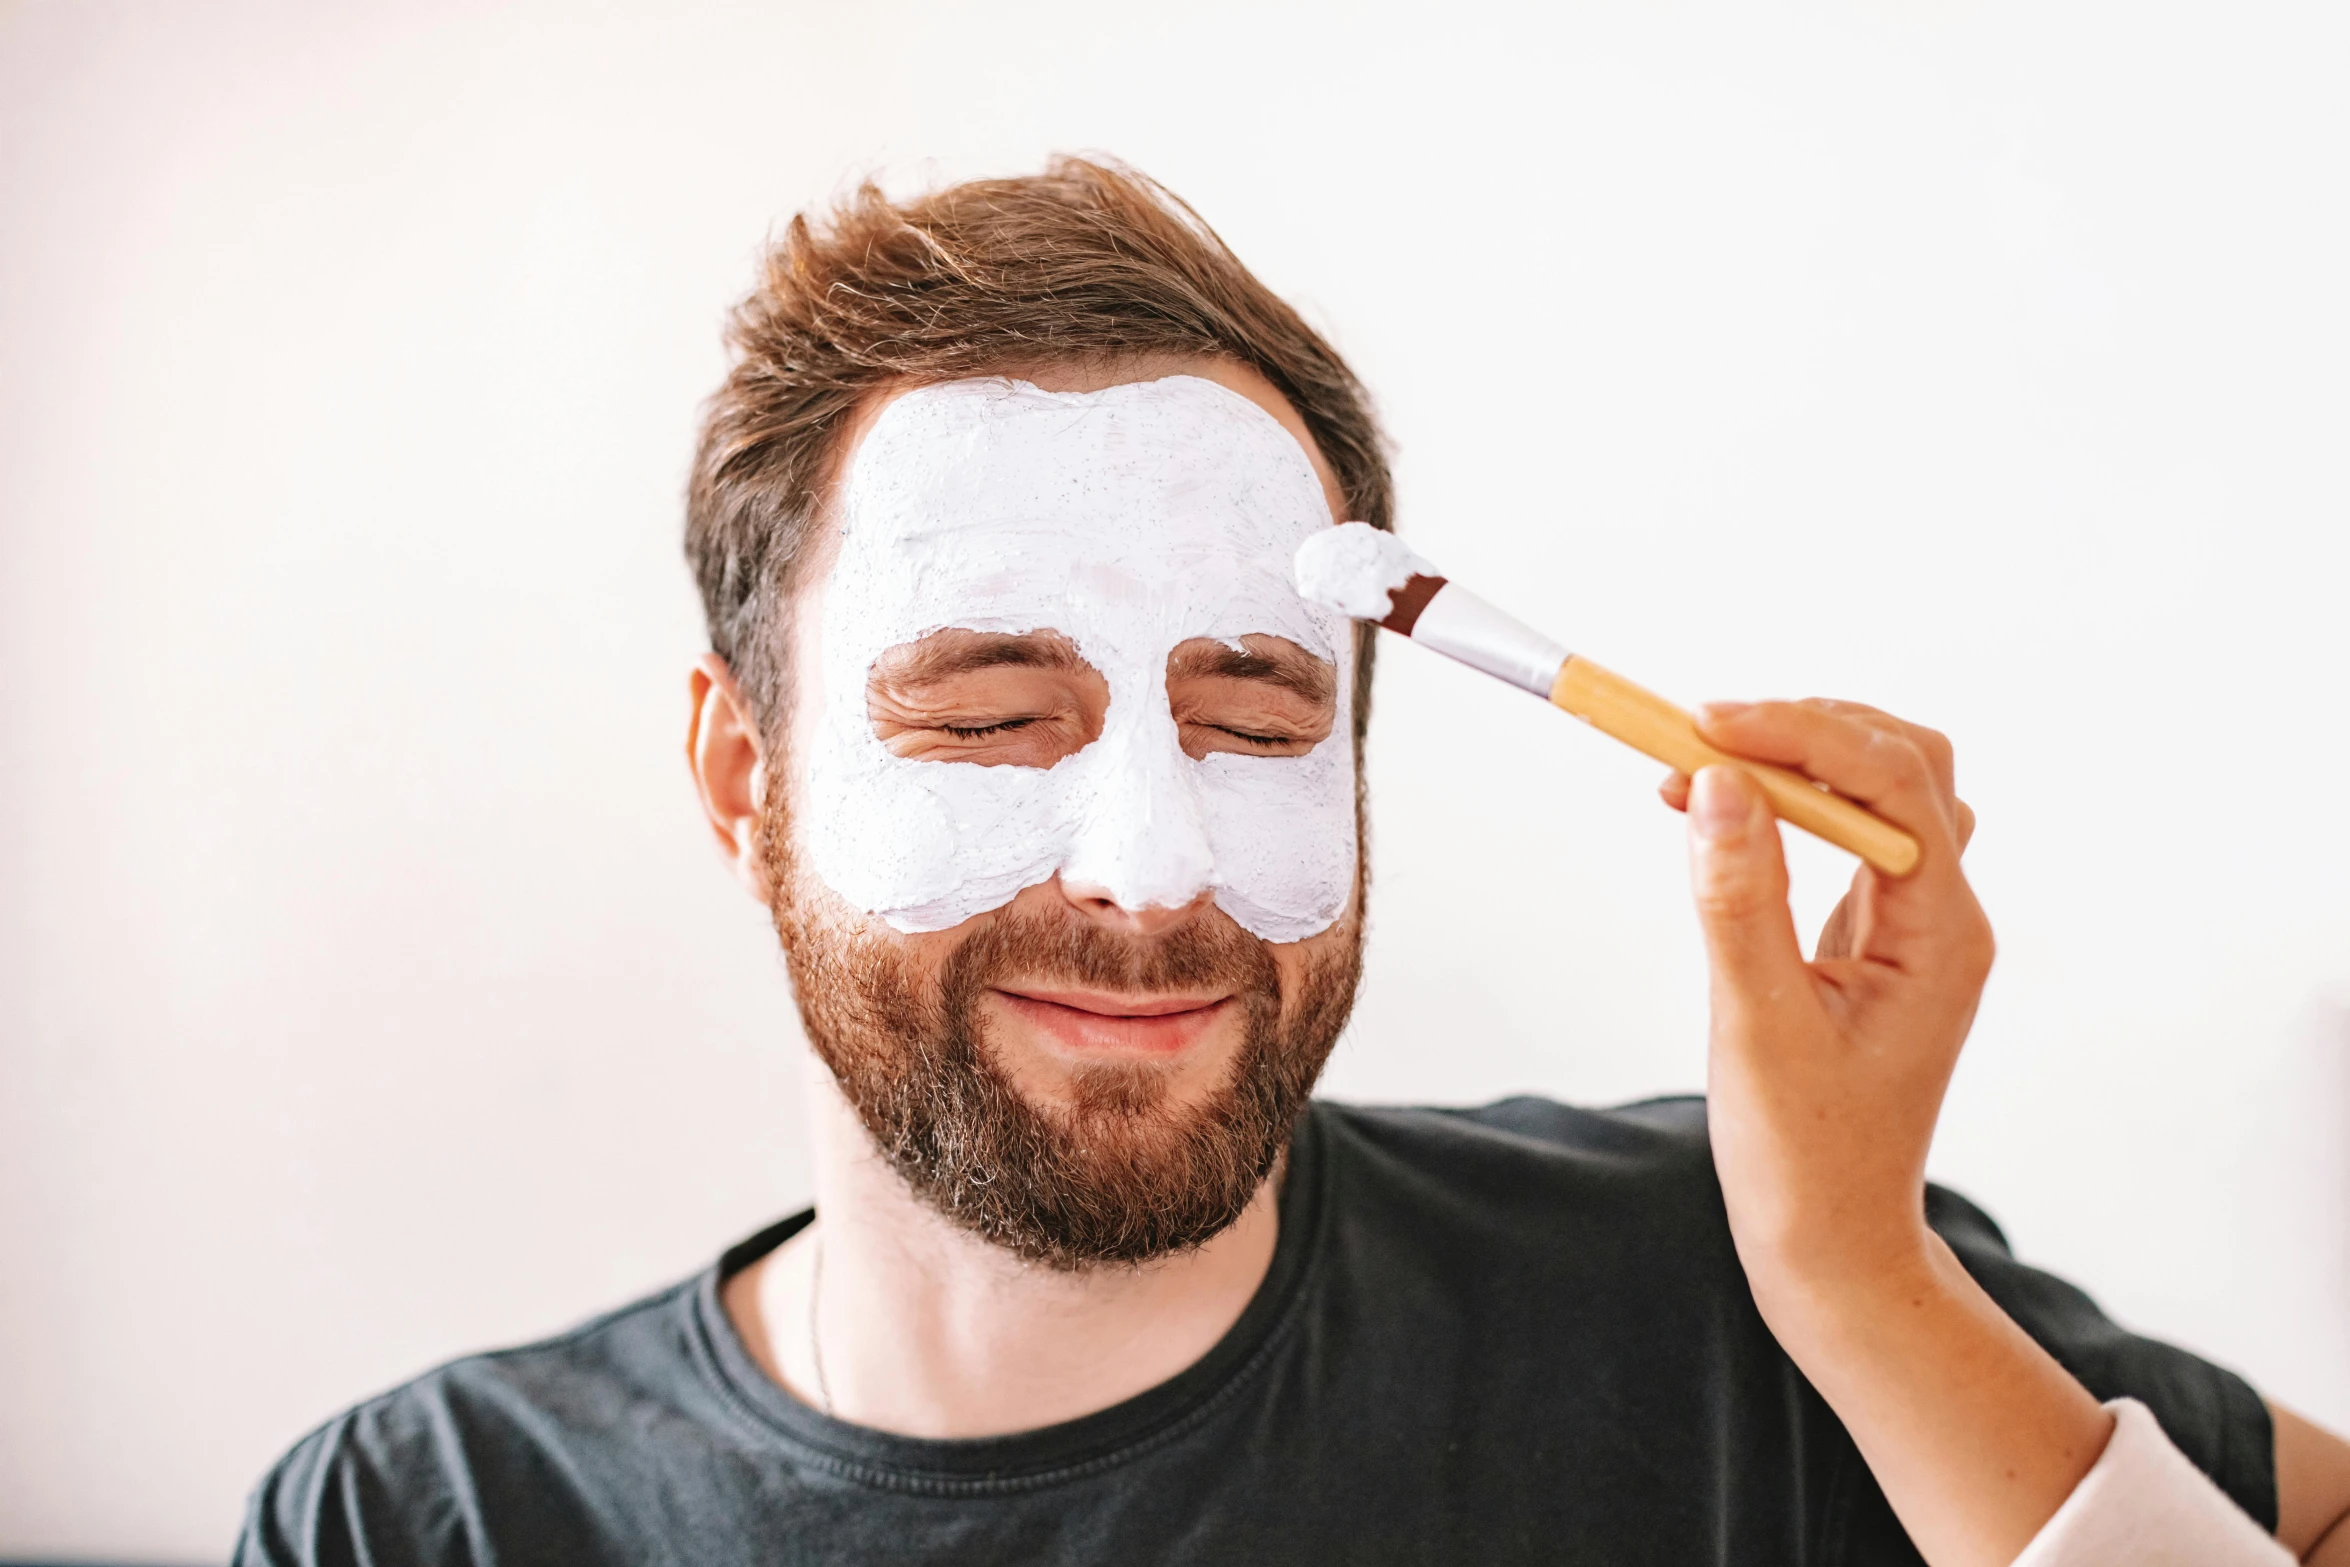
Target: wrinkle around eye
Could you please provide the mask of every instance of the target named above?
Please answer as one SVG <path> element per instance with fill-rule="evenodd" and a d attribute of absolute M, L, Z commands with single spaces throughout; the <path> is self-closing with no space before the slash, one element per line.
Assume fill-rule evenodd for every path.
<path fill-rule="evenodd" d="M 1033 633 L 1012 637 L 949 629 L 891 650 L 876 662 L 868 681 L 866 710 L 874 735 L 894 755 L 913 760 L 1047 768 L 1091 744 L 1101 732 L 1107 705 L 1107 684 L 1057 633 Z"/>
<path fill-rule="evenodd" d="M 1328 736 L 1329 726 L 1267 721 L 1261 729 L 1254 723 L 1219 721 L 1209 715 L 1179 718 L 1178 729 L 1183 751 L 1196 761 L 1217 753 L 1273 758 L 1303 757 L 1317 747 Z"/>
<path fill-rule="evenodd" d="M 1185 753 L 1197 761 L 1218 753 L 1277 758 L 1305 756 L 1330 735 L 1336 723 L 1337 667 L 1284 637 L 1252 632 L 1237 642 L 1197 636 L 1177 645 L 1167 660 L 1167 692 Z"/>
<path fill-rule="evenodd" d="M 1098 729 L 1083 711 L 1066 706 L 1042 711 L 958 703 L 925 709 L 890 700 L 877 692 L 867 707 L 874 737 L 891 753 L 904 759 L 1047 768 L 1091 743 Z"/>
<path fill-rule="evenodd" d="M 1080 722 L 1058 715 L 1018 715 L 1004 718 L 969 722 L 896 722 L 876 717 L 874 735 L 894 755 L 916 761 L 951 761 L 1045 769 L 1084 748 L 1091 740 Z"/>

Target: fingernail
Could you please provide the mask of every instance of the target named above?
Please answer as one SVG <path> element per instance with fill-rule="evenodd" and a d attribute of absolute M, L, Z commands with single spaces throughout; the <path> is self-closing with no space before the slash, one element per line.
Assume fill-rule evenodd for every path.
<path fill-rule="evenodd" d="M 1720 841 L 1737 836 L 1744 828 L 1750 809 L 1749 804 L 1723 767 L 1708 767 L 1698 771 L 1693 780 L 1687 813 L 1696 830 L 1706 839 Z"/>
<path fill-rule="evenodd" d="M 1707 722 L 1718 722 L 1732 720 L 1749 710 L 1755 704 L 1743 701 L 1721 701 L 1705 703 L 1699 709 L 1700 716 Z"/>

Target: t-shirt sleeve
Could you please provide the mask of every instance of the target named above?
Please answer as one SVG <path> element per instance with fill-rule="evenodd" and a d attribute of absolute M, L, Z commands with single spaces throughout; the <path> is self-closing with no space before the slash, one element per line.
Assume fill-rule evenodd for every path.
<path fill-rule="evenodd" d="M 351 1516 L 353 1474 L 345 1444 L 348 1415 L 309 1435 L 282 1458 L 258 1484 L 249 1500 L 244 1526 L 232 1559 L 234 1567 L 356 1567 L 367 1560 L 356 1517 Z"/>
<path fill-rule="evenodd" d="M 2085 1293 L 2060 1279 L 2016 1261 L 1998 1225 L 1971 1202 L 1943 1188 L 1927 1188 L 1927 1219 L 1994 1301 L 2102 1402 L 2130 1397 L 2148 1407 L 2174 1445 L 2255 1520 L 2273 1533 L 2277 1516 L 2272 1425 L 2262 1398 L 2241 1378 L 2175 1346 L 2127 1332 L 2107 1317 Z"/>
<path fill-rule="evenodd" d="M 396 1394 L 348 1412 L 302 1439 L 255 1487 L 232 1561 L 234 1567 L 464 1567 L 478 1559 L 468 1521 L 476 1515 L 462 1486 L 452 1487 L 436 1448 L 448 1441 L 453 1422 L 428 1419 L 424 1400 Z"/>

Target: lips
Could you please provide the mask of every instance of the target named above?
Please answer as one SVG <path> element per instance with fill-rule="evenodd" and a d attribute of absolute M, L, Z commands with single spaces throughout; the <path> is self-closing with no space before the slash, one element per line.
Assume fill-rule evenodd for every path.
<path fill-rule="evenodd" d="M 1004 995 L 1112 1018 L 1154 1018 L 1210 1009 L 1220 1005 L 1227 998 L 1219 996 L 1199 997 L 1127 997 L 1101 992 L 1005 988 Z"/>
<path fill-rule="evenodd" d="M 1064 1048 L 1084 1053 L 1117 1052 L 1163 1055 L 1179 1052 L 1199 1040 L 1232 1003 L 1230 996 L 1130 996 L 1082 990 L 998 989 L 996 993 L 1013 1015 Z"/>

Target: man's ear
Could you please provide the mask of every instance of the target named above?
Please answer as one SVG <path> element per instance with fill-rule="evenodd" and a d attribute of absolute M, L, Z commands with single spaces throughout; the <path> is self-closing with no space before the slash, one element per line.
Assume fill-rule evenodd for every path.
<path fill-rule="evenodd" d="M 758 835 L 766 772 L 756 724 L 726 662 L 713 652 L 698 658 L 689 677 L 690 712 L 686 751 L 704 813 L 722 855 L 746 888 L 763 903 L 769 900 Z"/>

